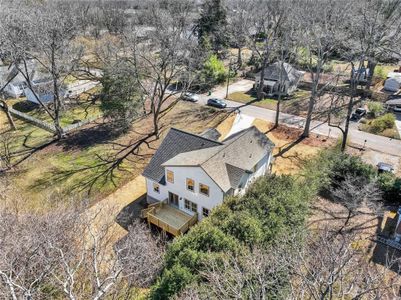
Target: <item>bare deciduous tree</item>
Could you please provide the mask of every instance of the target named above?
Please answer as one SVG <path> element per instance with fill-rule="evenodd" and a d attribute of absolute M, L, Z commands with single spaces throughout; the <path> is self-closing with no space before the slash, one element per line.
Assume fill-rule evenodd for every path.
<path fill-rule="evenodd" d="M 193 285 L 184 290 L 177 298 L 189 300 L 208 299 L 341 299 L 347 298 L 354 299 L 378 299 L 385 296 L 390 298 L 396 296 L 400 285 L 396 278 L 387 267 L 399 262 L 389 260 L 389 266 L 376 266 L 365 257 L 366 253 L 357 246 L 359 241 L 354 234 L 341 235 L 326 228 L 322 228 L 307 234 L 305 240 L 295 236 L 287 236 L 271 247 L 256 249 L 240 256 L 229 255 L 219 260 L 212 260 L 205 262 L 206 270 L 202 274 L 203 282 L 197 285 Z"/>
<path fill-rule="evenodd" d="M 0 246 L 2 250 L 0 256 L 0 293 L 4 298 L 21 299 L 53 299 L 53 293 L 63 294 L 68 299 L 89 299 L 98 300 L 107 297 L 137 292 L 139 288 L 149 286 L 161 270 L 163 254 L 162 244 L 154 238 L 144 224 L 135 223 L 131 226 L 127 235 L 124 239 L 115 244 L 113 225 L 114 221 L 110 222 L 100 219 L 106 214 L 90 210 L 86 212 L 73 209 L 59 208 L 50 213 L 40 214 L 15 213 L 8 209 L 2 209 L 0 213 L 0 220 L 2 224 L 0 231 Z"/>
<path fill-rule="evenodd" d="M 336 183 L 334 187 L 331 189 L 331 193 L 335 201 L 343 205 L 348 210 L 348 214 L 344 224 L 339 231 L 340 234 L 349 223 L 352 218 L 360 214 L 363 214 L 366 209 L 375 212 L 379 212 L 381 208 L 382 193 L 376 182 L 370 182 L 366 179 L 360 176 L 348 176 L 343 181 Z"/>
<path fill-rule="evenodd" d="M 324 73 L 324 68 L 330 57 L 336 49 L 340 48 L 343 41 L 346 36 L 344 28 L 347 26 L 349 10 L 346 8 L 351 4 L 346 1 L 304 1 L 300 0 L 298 5 L 299 10 L 296 15 L 301 26 L 300 43 L 303 47 L 303 55 L 305 55 L 305 63 L 311 77 L 311 94 L 308 106 L 308 110 L 304 130 L 302 136 L 308 138 L 316 102 L 331 82 L 326 82 L 322 87 L 322 77 Z"/>

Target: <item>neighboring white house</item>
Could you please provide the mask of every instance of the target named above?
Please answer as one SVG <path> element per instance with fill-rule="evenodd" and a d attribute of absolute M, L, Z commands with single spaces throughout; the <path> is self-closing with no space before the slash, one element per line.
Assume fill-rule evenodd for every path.
<path fill-rule="evenodd" d="M 198 221 L 208 215 L 213 208 L 222 203 L 224 198 L 229 195 L 235 195 L 243 193 L 254 179 L 263 175 L 270 171 L 270 166 L 272 159 L 272 151 L 274 144 L 261 132 L 254 126 L 230 136 L 221 142 L 173 128 L 169 132 L 145 169 L 143 174 L 146 179 L 147 193 L 147 199 L 148 203 L 164 202 L 173 207 L 190 216 L 197 216 Z M 158 225 L 165 215 L 160 213 L 160 220 L 152 223 Z"/>
<path fill-rule="evenodd" d="M 53 101 L 54 97 L 54 95 L 53 82 L 49 79 L 41 79 L 39 80 L 35 80 L 31 81 L 31 83 L 32 89 L 27 87 L 28 88 L 25 88 L 24 92 L 28 101 L 38 104 L 39 104 L 39 102 L 37 98 L 44 104 L 48 103 Z M 65 92 L 64 90 L 60 90 L 61 94 L 60 96 L 64 96 Z"/>
<path fill-rule="evenodd" d="M 264 72 L 264 90 L 270 95 L 278 95 L 282 92 L 282 95 L 291 95 L 297 88 L 299 82 L 302 78 L 305 72 L 296 70 L 292 65 L 280 61 L 272 64 L 267 67 Z M 261 79 L 261 71 L 255 75 L 255 87 L 259 86 Z"/>
<path fill-rule="evenodd" d="M 13 98 L 18 98 L 24 95 L 24 90 L 26 87 L 26 83 L 25 79 L 14 67 L 4 66 L 0 66 L 0 88 L 2 88 L 5 84 L 4 92 L 9 96 Z M 8 81 L 11 80 L 10 82 Z M 9 82 L 8 84 L 6 83 Z"/>
<path fill-rule="evenodd" d="M 53 81 L 46 79 L 39 80 L 33 80 L 31 83 L 32 89 L 27 87 L 24 91 L 28 101 L 39 104 L 38 97 L 41 102 L 45 104 L 53 101 L 54 97 L 54 92 Z M 90 90 L 100 83 L 96 81 L 84 80 L 79 80 L 75 82 L 67 85 L 63 85 L 59 92 L 61 97 L 66 98 L 73 98 L 78 96 L 81 94 Z"/>

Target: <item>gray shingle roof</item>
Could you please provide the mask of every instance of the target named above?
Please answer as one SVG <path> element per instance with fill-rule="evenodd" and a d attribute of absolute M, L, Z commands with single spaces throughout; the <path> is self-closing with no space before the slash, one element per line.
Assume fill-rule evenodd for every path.
<path fill-rule="evenodd" d="M 224 192 L 237 187 L 242 176 L 246 172 L 251 172 L 253 167 L 264 157 L 272 151 L 274 144 L 263 133 L 253 126 L 229 137 L 220 144 L 213 147 L 205 148 L 181 153 L 164 162 L 161 166 L 200 166 L 216 183 Z"/>
<path fill-rule="evenodd" d="M 206 130 L 200 135 L 203 137 L 213 140 L 217 141 L 221 136 L 221 135 L 217 129 L 213 128 L 210 128 Z"/>
<path fill-rule="evenodd" d="M 304 73 L 301 71 L 296 70 L 293 66 L 287 63 L 283 63 L 283 70 L 281 75 L 282 77 L 282 81 L 288 81 L 292 83 L 297 83 Z M 278 81 L 280 80 L 281 64 L 281 62 L 275 62 L 267 67 L 265 70 L 265 75 L 264 73 L 265 80 L 269 80 Z M 258 73 L 259 75 L 260 77 L 260 73 Z"/>
<path fill-rule="evenodd" d="M 165 173 L 162 164 L 181 153 L 223 145 L 221 143 L 196 135 L 173 128 L 170 129 L 160 146 L 143 172 L 143 176 L 163 184 L 165 183 Z"/>

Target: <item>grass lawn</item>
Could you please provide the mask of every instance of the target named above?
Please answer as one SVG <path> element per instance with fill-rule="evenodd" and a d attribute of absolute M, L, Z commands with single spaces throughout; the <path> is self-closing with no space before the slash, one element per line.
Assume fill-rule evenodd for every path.
<path fill-rule="evenodd" d="M 360 124 L 359 126 L 359 130 L 370 133 L 386 137 L 396 139 L 400 139 L 400 137 L 399 133 L 395 124 L 394 124 L 392 128 L 385 129 L 384 131 L 380 132 L 373 132 L 371 125 L 371 122 L 374 120 L 370 120 L 365 124 Z"/>
<path fill-rule="evenodd" d="M 44 208 L 53 201 L 61 200 L 65 201 L 70 197 L 80 200 L 86 199 L 89 203 L 93 203 L 112 193 L 124 184 L 137 177 L 143 170 L 170 127 L 175 127 L 196 133 L 202 133 L 206 128 L 215 127 L 227 117 L 227 113 L 189 103 L 179 102 L 162 120 L 161 138 L 150 143 L 149 147 L 143 146 L 139 151 L 138 155 L 132 155 L 114 171 L 113 181 L 109 178 L 96 182 L 93 187 L 90 196 L 88 187 L 84 185 L 85 181 L 94 177 L 105 169 L 101 166 L 93 168 L 105 159 L 111 158 L 122 147 L 119 145 L 129 145 L 148 133 L 152 123 L 149 117 L 133 124 L 131 130 L 125 134 L 115 137 L 110 129 L 101 124 L 93 124 L 86 126 L 66 139 L 51 145 L 37 152 L 26 161 L 20 165 L 16 172 L 10 174 L 12 181 L 18 189 L 21 195 L 28 200 L 23 207 L 28 209 Z M 46 140 L 46 134 L 27 123 L 22 132 L 26 134 L 30 129 L 34 132 L 35 142 L 39 143 Z M 20 135 L 23 128 L 19 129 L 14 135 Z"/>
<path fill-rule="evenodd" d="M 93 103 L 84 98 L 73 102 L 66 104 L 65 109 L 61 113 L 60 122 L 62 127 L 73 124 L 74 122 L 96 117 L 101 115 L 100 103 L 101 102 L 97 101 Z M 25 100 L 25 98 L 21 98 L 19 99 L 7 100 L 10 106 L 33 117 L 52 124 L 52 120 L 48 114 L 40 107 L 36 105 Z"/>
<path fill-rule="evenodd" d="M 261 107 L 272 110 L 276 110 L 277 100 L 272 98 L 266 98 L 260 101 L 258 101 L 256 97 L 251 90 L 247 92 L 236 92 L 229 94 L 228 99 L 233 101 L 256 106 Z M 281 105 L 281 111 L 288 113 L 294 113 L 294 109 L 298 111 L 299 104 L 309 98 L 310 92 L 303 90 L 297 90 L 293 95 L 288 98 L 282 100 Z"/>
<path fill-rule="evenodd" d="M 265 132 L 268 137 L 276 146 L 273 151 L 273 155 L 276 156 L 273 163 L 273 172 L 277 174 L 296 174 L 299 170 L 304 160 L 305 160 L 317 154 L 322 149 L 335 145 L 336 140 L 330 139 L 328 140 L 324 137 L 313 134 L 308 138 L 298 143 L 293 144 L 302 133 L 299 129 L 282 126 L 272 131 L 270 131 L 273 125 L 272 123 L 259 119 L 255 119 L 253 123 L 260 131 Z M 230 130 L 236 115 L 232 115 L 219 125 L 216 129 L 222 134 L 222 138 L 226 137 Z M 284 153 L 284 149 L 288 149 Z M 282 154 L 278 154 L 281 150 Z"/>

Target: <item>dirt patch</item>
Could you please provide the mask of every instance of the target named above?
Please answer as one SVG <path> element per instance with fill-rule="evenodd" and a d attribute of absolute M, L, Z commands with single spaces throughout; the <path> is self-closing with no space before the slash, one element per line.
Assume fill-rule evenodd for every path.
<path fill-rule="evenodd" d="M 376 151 L 372 150 L 368 148 L 364 149 L 351 145 L 347 148 L 346 152 L 352 155 L 361 157 L 363 161 L 376 167 L 379 162 L 382 162 L 390 164 L 394 167 L 394 172 L 397 176 L 401 177 L 401 156 L 396 156 Z"/>
<path fill-rule="evenodd" d="M 319 197 L 315 202 L 312 207 L 311 215 L 308 221 L 308 226 L 313 229 L 331 228 L 329 230 L 338 231 L 343 226 L 347 218 L 348 210 L 340 204 L 333 202 L 321 197 Z M 366 208 L 367 209 L 363 209 L 363 214 L 358 215 L 351 219 L 345 230 L 352 230 L 358 234 L 358 238 L 364 241 L 364 243 L 370 243 L 371 238 L 375 237 L 380 227 L 381 220 L 376 213 Z"/>
<path fill-rule="evenodd" d="M 276 146 L 273 151 L 274 157 L 275 155 L 272 172 L 278 174 L 296 174 L 300 169 L 305 160 L 309 159 L 318 153 L 322 149 L 333 146 L 336 142 L 335 140 L 313 134 L 308 139 L 298 140 L 302 132 L 298 129 L 281 125 L 279 128 L 270 131 L 273 126 L 273 124 L 264 120 L 256 119 L 253 124 L 261 131 L 266 133 L 269 138 Z"/>

